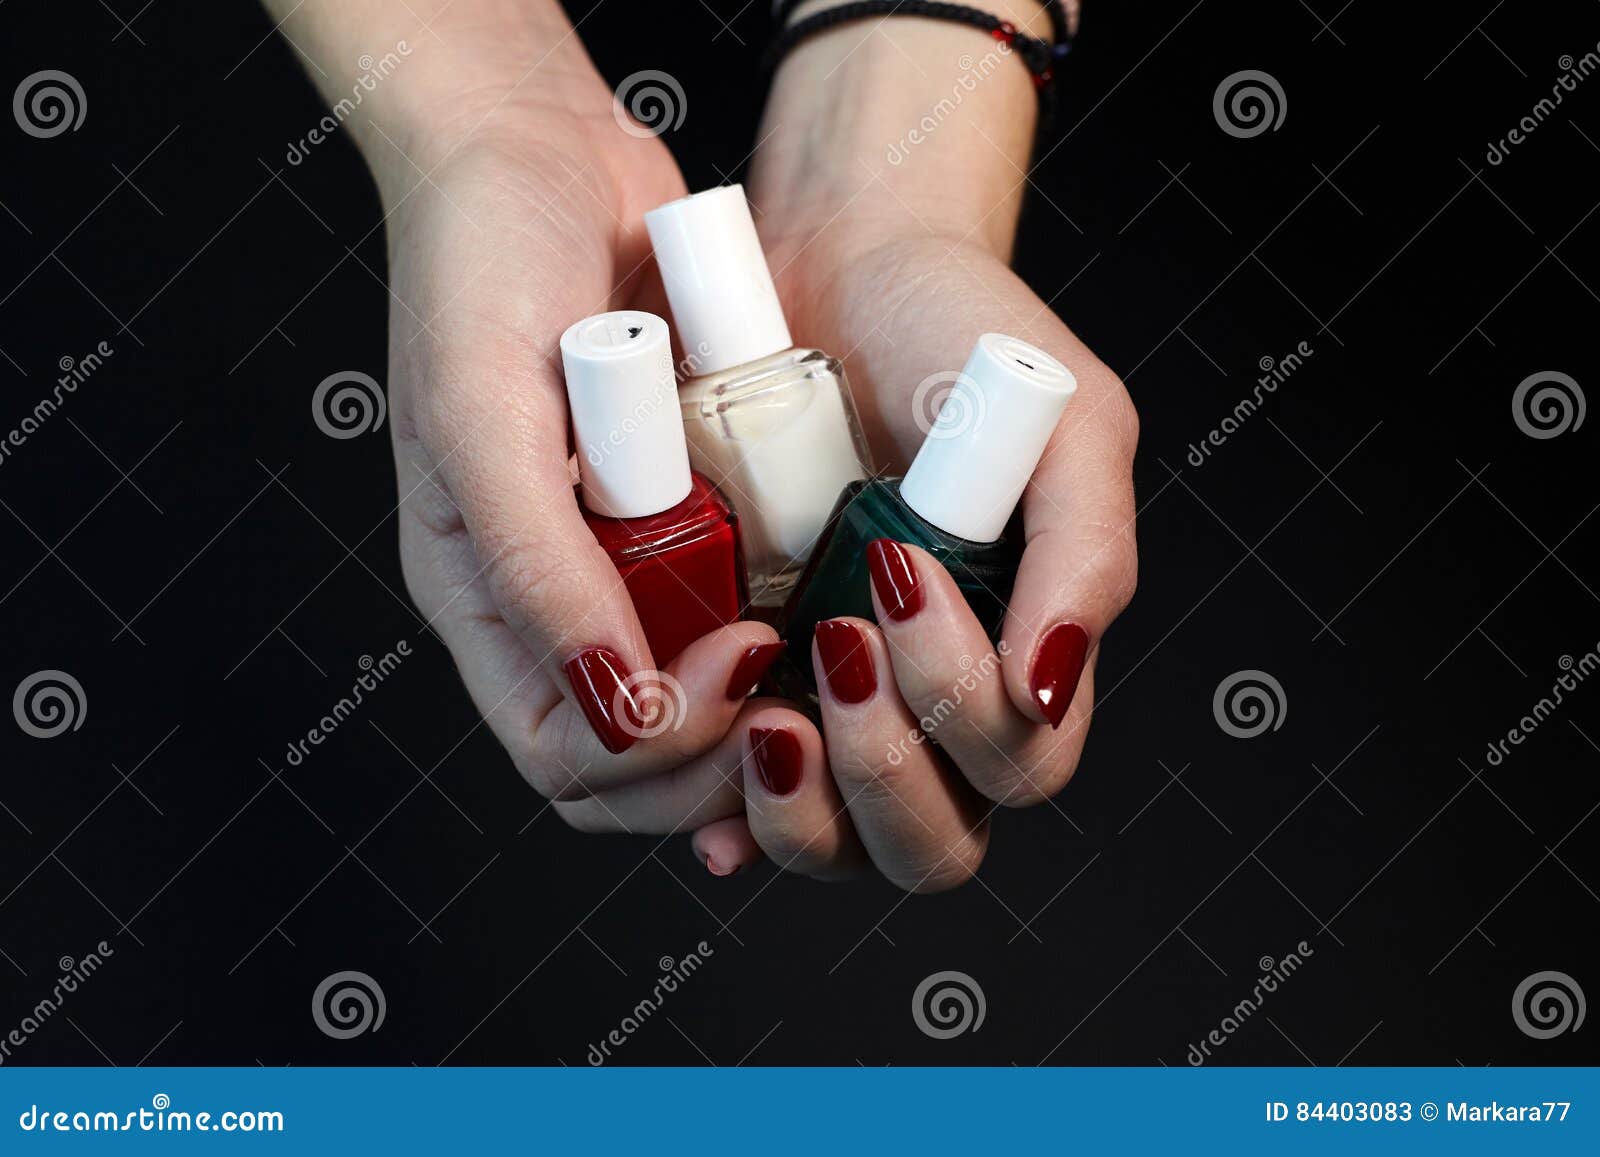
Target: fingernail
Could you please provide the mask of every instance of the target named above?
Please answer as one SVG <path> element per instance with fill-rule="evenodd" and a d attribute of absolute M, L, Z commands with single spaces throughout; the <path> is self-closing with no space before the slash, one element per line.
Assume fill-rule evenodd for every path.
<path fill-rule="evenodd" d="M 1083 670 L 1089 642 L 1087 632 L 1078 624 L 1061 622 L 1046 633 L 1038 648 L 1030 677 L 1030 692 L 1036 704 L 1054 729 L 1059 727 L 1068 710 Z"/>
<path fill-rule="evenodd" d="M 785 728 L 753 728 L 749 729 L 749 740 L 753 759 L 759 779 L 768 792 L 779 797 L 789 796 L 800 786 L 803 770 L 803 751 L 798 737 Z"/>
<path fill-rule="evenodd" d="M 633 745 L 642 727 L 642 714 L 628 683 L 631 676 L 625 664 L 615 652 L 604 648 L 589 648 L 564 664 L 564 670 L 572 686 L 578 703 L 596 736 L 609 752 L 619 755 Z"/>
<path fill-rule="evenodd" d="M 899 543 L 889 539 L 880 538 L 872 541 L 867 550 L 869 570 L 874 589 L 889 618 L 897 622 L 907 620 L 923 608 L 924 600 L 917 574 L 909 554 Z"/>
<path fill-rule="evenodd" d="M 876 690 L 876 674 L 865 634 L 853 624 L 839 620 L 825 620 L 817 623 L 814 634 L 827 684 L 834 698 L 846 704 L 859 703 L 869 698 Z"/>
<path fill-rule="evenodd" d="M 720 877 L 727 877 L 735 875 L 741 870 L 743 864 L 737 864 L 730 868 L 723 868 L 715 862 L 712 857 L 708 854 L 705 861 L 707 869 L 712 875 Z"/>
<path fill-rule="evenodd" d="M 736 663 L 726 689 L 726 698 L 732 701 L 741 700 L 748 696 L 775 660 L 786 648 L 782 641 L 754 646 L 745 651 Z"/>

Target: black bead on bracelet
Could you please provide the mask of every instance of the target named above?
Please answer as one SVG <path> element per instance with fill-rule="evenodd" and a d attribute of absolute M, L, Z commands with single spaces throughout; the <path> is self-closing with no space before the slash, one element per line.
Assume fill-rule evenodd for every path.
<path fill-rule="evenodd" d="M 1061 0 L 1045 0 L 1044 4 L 1051 21 L 1055 44 L 1027 35 L 1010 23 L 972 6 L 928 0 L 853 0 L 812 14 L 783 29 L 782 24 L 803 0 L 774 0 L 774 20 L 781 28 L 764 57 L 767 68 L 772 71 L 798 43 L 821 31 L 865 18 L 894 15 L 919 16 L 956 22 L 983 30 L 1018 55 L 1032 76 L 1039 97 L 1042 123 L 1046 126 L 1054 116 L 1054 64 L 1068 53 L 1072 44 Z"/>

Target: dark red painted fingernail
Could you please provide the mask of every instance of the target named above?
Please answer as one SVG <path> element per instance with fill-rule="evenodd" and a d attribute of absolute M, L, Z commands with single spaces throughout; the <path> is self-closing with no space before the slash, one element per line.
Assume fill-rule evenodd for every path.
<path fill-rule="evenodd" d="M 825 620 L 817 623 L 814 634 L 824 675 L 832 695 L 841 702 L 851 704 L 860 703 L 874 694 L 877 683 L 872 656 L 864 633 L 852 623 L 840 620 Z"/>
<path fill-rule="evenodd" d="M 759 779 L 768 792 L 779 797 L 790 795 L 800 786 L 803 772 L 803 751 L 798 737 L 788 729 L 751 727 L 749 731 L 749 740 L 753 759 Z"/>
<path fill-rule="evenodd" d="M 609 752 L 618 755 L 632 746 L 643 728 L 642 715 L 629 683 L 631 674 L 616 652 L 603 648 L 589 648 L 564 664 L 564 670 L 573 688 L 576 700 L 597 737 Z"/>
<path fill-rule="evenodd" d="M 1087 632 L 1078 624 L 1061 622 L 1046 633 L 1038 648 L 1030 676 L 1030 692 L 1036 704 L 1054 729 L 1059 727 L 1067 712 L 1084 668 L 1089 640 Z"/>
<path fill-rule="evenodd" d="M 897 622 L 907 620 L 921 610 L 924 604 L 924 599 L 916 571 L 908 553 L 899 543 L 889 539 L 880 538 L 872 541 L 867 550 L 869 570 L 874 589 L 889 618 Z"/>
<path fill-rule="evenodd" d="M 733 702 L 744 699 L 761 679 L 774 661 L 785 650 L 785 644 L 780 641 L 751 647 L 745 651 L 735 665 L 726 690 L 726 697 Z"/>

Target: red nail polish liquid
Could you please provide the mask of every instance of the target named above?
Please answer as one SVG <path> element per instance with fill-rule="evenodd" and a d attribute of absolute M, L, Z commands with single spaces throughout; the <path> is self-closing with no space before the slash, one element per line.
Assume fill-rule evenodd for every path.
<path fill-rule="evenodd" d="M 569 328 L 560 341 L 579 460 L 583 514 L 590 531 L 614 563 L 638 614 L 655 663 L 661 669 L 700 636 L 738 619 L 746 598 L 737 517 L 708 481 L 690 471 L 666 323 L 654 314 L 623 310 L 589 318 Z"/>

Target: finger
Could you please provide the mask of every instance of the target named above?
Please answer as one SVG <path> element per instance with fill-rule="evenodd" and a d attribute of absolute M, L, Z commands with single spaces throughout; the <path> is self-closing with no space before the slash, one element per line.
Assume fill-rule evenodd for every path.
<path fill-rule="evenodd" d="M 792 709 L 775 705 L 757 709 L 738 722 L 745 751 L 743 768 L 746 815 L 750 832 L 762 851 L 782 870 L 824 880 L 842 879 L 858 873 L 866 863 L 865 851 L 853 827 L 836 783 L 829 774 L 823 740 L 810 720 Z"/>
<path fill-rule="evenodd" d="M 1080 691 L 1080 680 L 1107 628 L 1132 598 L 1138 576 L 1131 466 L 1137 439 L 1137 418 L 1118 378 L 1074 339 L 1061 350 L 1079 382 L 1078 394 L 1068 406 L 1024 496 L 1023 507 L 1027 544 L 1017 576 L 1003 634 L 1008 650 L 1004 664 L 1007 686 L 1019 712 L 1059 728 Z"/>
<path fill-rule="evenodd" d="M 1013 704 L 1005 684 L 1001 659 L 948 571 L 921 548 L 878 539 L 867 547 L 874 606 L 891 658 L 896 686 L 923 733 L 930 735 L 973 787 L 990 800 L 1011 806 L 1032 804 L 1060 789 L 1053 752 L 1060 745 L 1050 727 L 1024 716 Z"/>
<path fill-rule="evenodd" d="M 752 833 L 749 824 L 743 814 L 714 822 L 697 830 L 691 840 L 691 851 L 713 876 L 725 877 L 734 875 L 762 860 L 763 854 Z"/>
<path fill-rule="evenodd" d="M 529 755 L 532 786 L 549 798 L 569 800 L 642 780 L 705 753 L 724 738 L 751 687 L 782 649 L 771 626 L 741 621 L 721 628 L 693 642 L 662 672 L 625 673 L 613 656 L 590 657 L 575 667 L 574 682 L 584 690 L 580 697 L 558 701 L 534 730 Z M 608 713 L 607 725 L 627 735 L 632 743 L 620 752 L 598 735 L 593 722 L 596 709 Z"/>
<path fill-rule="evenodd" d="M 862 619 L 845 618 L 822 621 L 816 628 L 812 648 L 829 762 L 858 834 L 877 868 L 896 885 L 911 891 L 940 891 L 965 882 L 976 870 L 987 847 L 988 829 L 985 807 L 967 783 L 945 766 L 942 757 L 928 744 L 896 688 L 886 642 L 876 627 Z"/>

